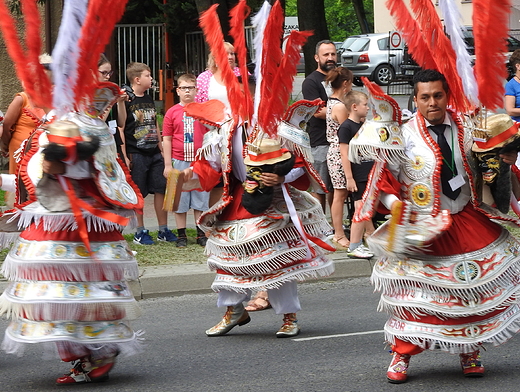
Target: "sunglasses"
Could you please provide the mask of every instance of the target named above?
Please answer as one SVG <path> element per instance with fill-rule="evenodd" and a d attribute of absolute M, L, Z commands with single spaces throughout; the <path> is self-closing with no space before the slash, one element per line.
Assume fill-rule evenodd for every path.
<path fill-rule="evenodd" d="M 97 71 L 104 77 L 110 77 L 113 73 L 113 71 Z"/>

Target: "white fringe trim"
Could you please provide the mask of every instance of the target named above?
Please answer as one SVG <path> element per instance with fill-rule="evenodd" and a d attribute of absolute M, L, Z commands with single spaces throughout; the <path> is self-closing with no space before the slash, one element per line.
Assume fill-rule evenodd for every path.
<path fill-rule="evenodd" d="M 24 229 L 33 223 L 38 227 L 41 223 L 45 231 L 53 232 L 62 231 L 72 231 L 77 230 L 78 226 L 74 216 L 71 212 L 57 213 L 51 213 L 41 207 L 37 208 L 28 208 L 17 211 L 9 221 L 19 218 L 18 225 L 20 229 Z M 107 232 L 115 230 L 121 231 L 126 227 L 132 228 L 137 226 L 137 218 L 134 211 L 121 209 L 122 210 L 111 210 L 109 211 L 130 220 L 127 226 L 122 226 L 111 221 L 100 218 L 87 212 L 83 212 L 83 219 L 84 217 L 89 232 Z"/>
<path fill-rule="evenodd" d="M 139 275 L 139 269 L 136 260 L 124 261 L 111 260 L 109 261 L 83 260 L 77 261 L 67 260 L 59 261 L 43 260 L 33 261 L 25 260 L 21 261 L 13 258 L 9 254 L 6 258 L 1 268 L 1 273 L 9 280 L 15 281 L 22 280 L 32 280 L 37 281 L 44 280 L 67 281 L 99 281 L 136 280 Z"/>
<path fill-rule="evenodd" d="M 68 303 L 45 302 L 37 303 L 17 303 L 11 302 L 4 293 L 0 297 L 0 314 L 12 319 L 26 318 L 34 320 L 42 320 L 46 321 L 59 320 L 71 320 L 94 321 L 100 319 L 114 319 L 114 317 L 127 320 L 134 320 L 140 317 L 142 312 L 138 304 L 134 299 L 117 302 L 83 303 L 77 301 L 71 298 Z"/>
<path fill-rule="evenodd" d="M 424 349 L 431 349 L 429 350 L 440 349 L 452 354 L 467 353 L 471 353 L 481 348 L 482 343 L 490 343 L 496 346 L 501 345 L 511 338 L 520 331 L 520 321 L 517 314 L 517 317 L 510 320 L 510 322 L 499 331 L 492 335 L 481 340 L 470 343 L 463 343 L 451 342 L 425 336 L 410 336 L 397 334 L 393 334 L 385 330 L 385 340 L 391 344 L 395 344 L 395 338 L 414 344 Z"/>
<path fill-rule="evenodd" d="M 122 342 L 99 343 L 85 344 L 79 344 L 75 342 L 63 341 L 68 343 L 67 348 L 71 354 L 79 356 L 83 355 L 86 349 L 90 351 L 93 357 L 103 357 L 112 356 L 115 352 L 119 352 L 119 356 L 124 357 L 142 353 L 145 347 L 144 331 L 140 330 L 134 332 L 134 338 L 128 341 Z M 21 342 L 14 340 L 6 334 L 2 343 L 1 348 L 9 354 L 14 354 L 18 356 L 23 356 L 27 342 Z M 40 342 L 43 346 L 45 358 L 60 358 L 57 349 L 59 342 Z"/>
<path fill-rule="evenodd" d="M 232 277 L 233 280 L 222 281 L 218 277 L 222 276 L 226 279 L 230 277 L 223 275 L 217 275 L 211 287 L 215 292 L 223 290 L 234 291 L 240 293 L 246 293 L 248 289 L 256 290 L 275 289 L 279 288 L 286 282 L 295 280 L 300 281 L 304 281 L 308 279 L 316 279 L 320 277 L 326 277 L 334 274 L 334 266 L 332 260 L 320 259 L 323 263 L 319 266 L 308 269 L 296 269 L 292 271 L 278 271 L 273 273 L 272 277 L 258 277 L 258 279 L 242 279 L 242 277 Z M 319 264 L 318 260 L 315 264 Z"/>

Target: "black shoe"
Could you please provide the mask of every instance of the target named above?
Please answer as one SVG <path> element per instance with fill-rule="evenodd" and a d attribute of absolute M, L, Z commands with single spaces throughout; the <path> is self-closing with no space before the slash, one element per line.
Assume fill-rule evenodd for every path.
<path fill-rule="evenodd" d="M 200 236 L 202 237 L 197 237 L 196 242 L 201 246 L 205 247 L 207 243 L 207 237 L 203 236 L 204 237 Z"/>
<path fill-rule="evenodd" d="M 182 248 L 187 247 L 187 237 L 179 237 L 176 242 L 176 247 Z"/>

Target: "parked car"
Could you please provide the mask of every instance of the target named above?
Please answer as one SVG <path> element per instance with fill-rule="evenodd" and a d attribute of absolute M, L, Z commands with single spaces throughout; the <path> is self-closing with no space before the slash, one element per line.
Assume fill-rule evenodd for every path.
<path fill-rule="evenodd" d="M 466 26 L 465 30 L 463 30 L 463 34 L 464 40 L 467 46 L 467 49 L 470 55 L 474 55 L 475 53 L 474 41 L 473 30 L 473 26 Z M 509 35 L 506 39 L 507 43 L 507 51 L 512 52 L 516 50 L 516 49 L 520 49 L 520 40 L 514 37 Z"/>
<path fill-rule="evenodd" d="M 390 48 L 389 42 L 391 34 L 387 33 L 376 33 L 359 35 L 341 55 L 341 65 L 351 70 L 354 75 L 354 84 L 361 85 L 360 77 L 364 76 L 380 85 L 388 85 L 394 77 L 396 73 L 401 73 L 400 65 L 403 63 L 403 50 L 404 44 L 399 37 L 399 43 L 396 48 Z"/>
<path fill-rule="evenodd" d="M 337 46 L 337 57 L 338 65 L 341 65 L 341 55 L 345 52 L 356 39 L 360 37 L 359 35 L 352 35 L 354 36 L 350 36 L 344 41 L 342 43 L 338 48 Z"/>

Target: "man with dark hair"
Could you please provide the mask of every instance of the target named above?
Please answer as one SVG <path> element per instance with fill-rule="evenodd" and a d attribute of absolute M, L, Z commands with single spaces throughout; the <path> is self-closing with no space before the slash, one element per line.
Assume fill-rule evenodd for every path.
<path fill-rule="evenodd" d="M 398 144 L 401 155 L 394 154 L 381 173 L 375 173 L 366 189 L 373 189 L 365 198 L 374 209 L 380 201 L 393 214 L 386 231 L 381 229 L 370 238 L 370 248 L 379 256 L 371 276 L 376 288 L 382 292 L 380 307 L 391 315 L 385 326 L 385 334 L 394 354 L 387 372 L 388 382 L 401 384 L 407 380 L 407 370 L 411 356 L 428 349 L 438 348 L 459 355 L 463 374 L 468 377 L 480 377 L 484 373 L 479 350 L 483 343 L 499 344 L 520 330 L 520 308 L 516 300 L 520 290 L 520 283 L 517 278 L 520 265 L 520 243 L 504 228 L 490 219 L 514 220 L 481 201 L 473 181 L 479 175 L 471 170 L 475 165 L 471 152 L 472 132 L 464 128 L 458 115 L 447 108 L 449 93 L 445 77 L 436 70 L 423 70 L 414 76 L 415 101 L 418 111 L 415 117 L 398 129 L 388 148 L 395 153 Z M 516 160 L 516 152 L 500 154 L 503 161 L 511 166 Z M 378 147 L 382 154 L 387 145 L 380 143 Z M 363 128 L 358 134 L 358 140 L 363 139 Z M 359 150 L 364 149 L 361 141 Z"/>
<path fill-rule="evenodd" d="M 317 43 L 314 57 L 317 64 L 317 69 L 306 77 L 302 85 L 302 91 L 304 99 L 311 100 L 319 98 L 326 102 L 329 96 L 332 91 L 326 85 L 325 78 L 329 71 L 336 67 L 337 57 L 335 45 L 331 40 L 322 40 Z M 313 165 L 318 172 L 326 186 L 329 192 L 329 205 L 332 200 L 332 193 L 333 191 L 327 166 L 327 162 L 326 158 L 329 144 L 326 137 L 326 111 L 324 107 L 323 109 L 314 114 L 307 124 L 307 131 L 310 137 L 311 149 L 314 160 Z M 326 210 L 326 195 L 324 191 L 320 189 L 314 195 L 320 202 L 325 213 Z"/>

